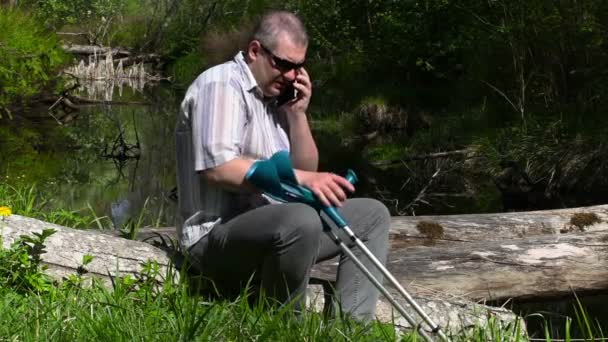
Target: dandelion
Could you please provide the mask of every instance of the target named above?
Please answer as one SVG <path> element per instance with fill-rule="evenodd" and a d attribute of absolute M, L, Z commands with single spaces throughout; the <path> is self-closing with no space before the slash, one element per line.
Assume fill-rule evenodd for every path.
<path fill-rule="evenodd" d="M 12 213 L 10 208 L 5 206 L 0 206 L 0 217 L 6 217 L 11 215 Z"/>

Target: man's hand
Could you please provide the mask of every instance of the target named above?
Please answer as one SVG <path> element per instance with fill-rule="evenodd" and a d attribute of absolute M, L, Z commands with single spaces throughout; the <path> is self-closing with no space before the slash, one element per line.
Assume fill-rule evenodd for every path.
<path fill-rule="evenodd" d="M 343 177 L 332 173 L 320 172 L 313 172 L 300 170 L 296 170 L 296 176 L 298 179 L 299 184 L 307 187 L 315 194 L 324 205 L 329 206 L 341 207 L 343 202 L 348 198 L 344 190 L 346 190 L 352 193 L 356 190 L 351 183 Z"/>
<path fill-rule="evenodd" d="M 312 84 L 309 75 L 303 67 L 296 70 L 296 78 L 293 84 L 294 87 L 297 91 L 297 95 L 295 99 L 288 102 L 281 107 L 289 114 L 305 114 L 309 105 L 312 94 Z"/>

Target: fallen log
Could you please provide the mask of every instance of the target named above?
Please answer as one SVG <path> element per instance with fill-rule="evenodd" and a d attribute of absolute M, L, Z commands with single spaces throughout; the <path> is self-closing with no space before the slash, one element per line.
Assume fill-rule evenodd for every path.
<path fill-rule="evenodd" d="M 399 282 L 413 293 L 423 296 L 436 292 L 446 293 L 476 301 L 500 301 L 513 298 L 520 299 L 540 298 L 545 299 L 570 295 L 574 292 L 581 294 L 593 294 L 608 291 L 608 231 L 590 231 L 588 232 L 540 236 L 500 241 L 479 241 L 466 244 L 446 245 L 431 247 L 392 248 L 389 253 L 387 268 L 392 272 Z M 314 276 L 329 279 L 335 275 L 336 262 L 319 265 L 315 268 Z"/>
<path fill-rule="evenodd" d="M 57 279 L 61 279 L 75 273 L 82 262 L 84 254 L 93 256 L 92 262 L 85 267 L 90 274 L 108 281 L 110 277 L 129 275 L 138 276 L 142 271 L 142 264 L 152 259 L 160 265 L 162 275 L 172 265 L 172 261 L 165 251 L 143 242 L 123 239 L 112 235 L 90 230 L 76 230 L 17 215 L 12 215 L 4 218 L 0 222 L 2 229 L 2 241 L 4 249 L 9 246 L 22 235 L 28 235 L 50 228 L 57 231 L 46 240 L 46 252 L 42 256 L 43 263 L 49 267 L 46 272 Z M 430 296 L 417 298 L 418 303 L 431 318 L 450 332 L 457 333 L 476 325 L 484 326 L 492 316 L 507 324 L 518 323 L 521 319 L 508 310 L 480 305 L 465 299 L 442 295 L 437 292 Z M 397 316 L 387 302 L 381 301 L 378 305 L 377 319 L 386 322 L 394 322 L 397 327 L 406 329 L 410 326 L 404 319 Z M 309 290 L 310 295 L 316 294 L 309 305 L 318 310 L 323 304 L 318 286 L 311 286 Z"/>
<path fill-rule="evenodd" d="M 608 245 L 608 222 L 608 204 L 588 207 L 541 211 L 508 213 L 409 217 L 392 217 L 391 244 L 388 266 L 402 284 L 410 286 L 412 293 L 426 294 L 437 291 L 478 301 L 499 300 L 511 298 L 546 298 L 570 295 L 574 291 L 582 293 L 594 293 L 608 290 L 608 270 L 608 261 L 603 261 Z M 313 276 L 323 279 L 334 280 L 336 263 L 331 261 L 315 266 Z M 139 232 L 139 238 L 153 239 L 160 234 L 174 239 L 174 228 L 168 227 L 157 229 L 144 229 Z M 441 226 L 440 232 L 430 232 L 424 228 Z"/>
<path fill-rule="evenodd" d="M 83 255 L 92 255 L 94 260 L 86 266 L 88 276 L 95 276 L 107 281 L 112 277 L 129 275 L 134 276 L 140 275 L 142 270 L 142 264 L 150 260 L 156 261 L 161 269 L 161 273 L 165 274 L 172 262 L 166 252 L 149 244 L 136 241 L 118 238 L 92 230 L 77 230 L 18 215 L 11 215 L 0 220 L 2 247 L 7 248 L 22 235 L 30 235 L 35 232 L 40 232 L 45 229 L 53 229 L 57 231 L 45 240 L 46 253 L 42 255 L 43 263 L 48 266 L 48 274 L 57 279 L 61 279 L 75 273 L 82 264 Z"/>
<path fill-rule="evenodd" d="M 479 241 L 498 241 L 544 235 L 555 235 L 560 234 L 564 231 L 575 231 L 579 230 L 592 231 L 608 230 L 608 205 L 598 205 L 596 206 L 538 211 L 481 214 L 423 216 L 393 216 L 391 222 L 391 248 L 396 249 L 404 247 L 421 246 L 467 245 L 472 242 Z M 160 228 L 143 228 L 138 231 L 138 240 L 153 238 L 159 234 L 175 239 L 175 227 L 162 227 Z M 584 216 L 578 223 L 576 217 L 581 218 L 580 214 L 596 216 L 598 220 L 585 222 Z M 433 228 L 437 231 L 429 231 L 424 228 Z M 114 231 L 104 231 L 110 235 Z"/>

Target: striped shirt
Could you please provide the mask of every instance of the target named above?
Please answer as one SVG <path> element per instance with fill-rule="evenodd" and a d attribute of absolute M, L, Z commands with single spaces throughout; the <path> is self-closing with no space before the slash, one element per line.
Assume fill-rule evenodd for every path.
<path fill-rule="evenodd" d="M 233 60 L 211 68 L 202 73 L 188 89 L 181 106 L 176 127 L 176 150 L 179 208 L 177 229 L 182 249 L 186 250 L 202 238 L 216 225 L 246 211 L 268 203 L 266 199 L 259 194 L 232 192 L 205 181 L 198 172 L 207 169 L 216 167 L 236 158 L 257 159 L 266 159 L 279 150 L 289 150 L 288 128 L 286 118 L 276 109 L 276 101 L 265 100 L 263 94 L 245 60 L 241 51 Z"/>

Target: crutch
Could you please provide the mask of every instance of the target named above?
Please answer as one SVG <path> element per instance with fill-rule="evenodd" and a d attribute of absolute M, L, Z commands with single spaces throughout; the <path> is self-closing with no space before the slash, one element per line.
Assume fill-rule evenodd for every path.
<path fill-rule="evenodd" d="M 281 151 L 274 154 L 270 159 L 256 161 L 248 171 L 245 178 L 252 184 L 272 198 L 281 202 L 293 202 L 304 203 L 326 214 L 335 224 L 338 228 L 343 230 L 355 245 L 359 247 L 363 252 L 415 310 L 429 326 L 432 333 L 436 334 L 444 341 L 451 341 L 441 329 L 422 309 L 387 269 L 363 243 L 350 228 L 344 219 L 333 206 L 326 206 L 322 204 L 310 189 L 299 185 L 295 176 L 288 151 Z M 421 336 L 428 341 L 433 341 L 431 337 L 419 326 L 411 315 L 406 312 L 402 305 L 397 302 L 379 280 L 374 277 L 371 273 L 331 228 L 324 230 L 334 242 L 352 259 L 362 272 L 402 315 L 412 327 L 416 327 Z M 353 184 L 357 181 L 356 173 L 349 169 L 345 178 Z"/>

